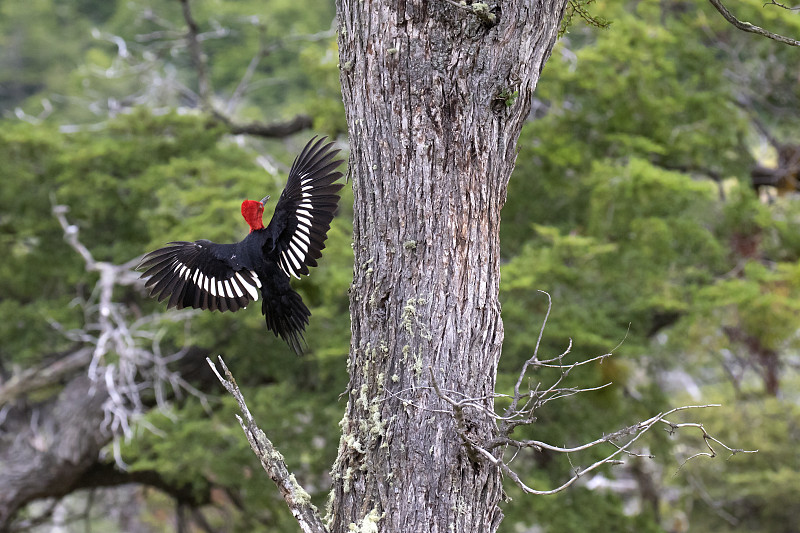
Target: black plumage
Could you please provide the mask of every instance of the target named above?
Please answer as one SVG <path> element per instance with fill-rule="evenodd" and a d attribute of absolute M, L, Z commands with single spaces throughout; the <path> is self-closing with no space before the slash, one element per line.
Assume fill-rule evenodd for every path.
<path fill-rule="evenodd" d="M 317 266 L 339 199 L 338 192 L 344 185 L 336 182 L 343 174 L 336 170 L 343 160 L 334 159 L 340 150 L 332 150 L 333 143 L 314 138 L 305 147 L 295 161 L 290 171 L 287 184 L 278 201 L 271 222 L 264 229 L 262 220 L 265 198 L 260 202 L 247 200 L 242 203 L 242 214 L 250 226 L 250 233 L 240 242 L 233 244 L 219 244 L 206 240 L 191 242 L 177 241 L 145 255 L 138 268 L 147 268 L 142 275 L 152 296 L 161 301 L 167 300 L 168 308 L 193 308 L 236 312 L 262 296 L 262 310 L 268 328 L 287 342 L 297 354 L 302 353 L 303 333 L 311 313 L 288 281 L 291 276 L 309 275 L 308 267 Z"/>

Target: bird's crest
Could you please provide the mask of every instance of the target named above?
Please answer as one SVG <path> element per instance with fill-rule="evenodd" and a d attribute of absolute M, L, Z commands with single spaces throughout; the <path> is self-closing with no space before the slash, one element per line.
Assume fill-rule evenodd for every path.
<path fill-rule="evenodd" d="M 264 204 L 261 202 L 250 200 L 246 200 L 242 203 L 241 210 L 242 215 L 250 227 L 250 231 L 264 229 L 262 217 L 263 219 Z"/>

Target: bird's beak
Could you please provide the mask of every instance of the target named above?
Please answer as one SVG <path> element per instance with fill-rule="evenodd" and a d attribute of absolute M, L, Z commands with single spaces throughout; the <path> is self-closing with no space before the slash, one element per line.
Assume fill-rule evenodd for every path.
<path fill-rule="evenodd" d="M 269 200 L 270 196 L 268 195 L 262 199 L 260 203 L 262 204 L 262 206 Z"/>

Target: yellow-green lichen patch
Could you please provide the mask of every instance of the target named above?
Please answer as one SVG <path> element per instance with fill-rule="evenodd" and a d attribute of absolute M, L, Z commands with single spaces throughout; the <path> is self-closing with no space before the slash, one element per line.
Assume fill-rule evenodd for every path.
<path fill-rule="evenodd" d="M 420 320 L 418 306 L 428 302 L 423 296 L 416 298 L 409 298 L 406 302 L 401 312 L 401 327 L 410 335 L 414 335 L 416 330 L 420 337 L 426 340 L 431 340 L 432 338 L 430 331 L 426 324 Z"/>
<path fill-rule="evenodd" d="M 290 474 L 289 478 L 289 482 L 291 486 L 292 494 L 296 502 L 301 505 L 308 505 L 311 500 L 310 496 L 297 481 L 294 474 Z"/>
<path fill-rule="evenodd" d="M 378 523 L 385 515 L 385 513 L 381 514 L 380 515 L 376 509 L 372 509 L 368 514 L 364 516 L 358 524 L 353 523 L 349 524 L 348 530 L 352 533 L 378 533 Z"/>

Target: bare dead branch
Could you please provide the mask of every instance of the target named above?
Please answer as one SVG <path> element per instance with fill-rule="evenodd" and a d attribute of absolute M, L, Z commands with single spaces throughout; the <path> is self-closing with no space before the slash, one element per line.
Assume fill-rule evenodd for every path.
<path fill-rule="evenodd" d="M 303 130 L 311 128 L 313 124 L 312 118 L 308 115 L 300 114 L 291 119 L 281 122 L 266 123 L 256 122 L 241 124 L 235 122 L 228 117 L 214 110 L 212 115 L 218 120 L 227 126 L 231 134 L 237 135 L 242 134 L 268 138 L 282 138 Z"/>
<path fill-rule="evenodd" d="M 701 423 L 673 423 L 663 418 L 659 421 L 669 426 L 668 432 L 672 435 L 677 430 L 683 428 L 697 428 L 701 430 L 704 442 L 709 451 L 696 453 L 690 456 L 679 465 L 679 470 L 689 461 L 697 457 L 703 456 L 713 458 L 717 456 L 716 450 L 712 447 L 712 443 L 716 444 L 724 448 L 729 452 L 731 457 L 740 453 L 757 453 L 759 450 L 748 450 L 737 448 L 731 448 L 719 440 L 709 434 Z M 692 407 L 699 407 L 697 406 L 689 406 Z"/>
<path fill-rule="evenodd" d="M 184 392 L 198 396 L 205 403 L 205 397 L 168 366 L 184 356 L 185 350 L 164 354 L 161 345 L 165 321 L 184 320 L 186 313 L 155 313 L 140 317 L 114 298 L 115 289 L 122 286 L 142 287 L 142 282 L 133 268 L 138 262 L 138 257 L 123 264 L 98 261 L 79 238 L 79 228 L 67 221 L 67 206 L 53 205 L 52 212 L 63 230 L 65 240 L 84 262 L 85 271 L 98 276 L 90 296 L 76 298 L 72 303 L 83 312 L 83 322 L 79 328 L 70 330 L 51 319 L 51 327 L 76 344 L 65 353 L 51 354 L 41 365 L 13 374 L 0 388 L 0 488 L 0 530 L 6 531 L 10 522 L 22 507 L 35 500 L 43 498 L 60 498 L 76 489 L 80 479 L 99 459 L 99 452 L 111 441 L 113 458 L 119 468 L 124 470 L 119 439 L 121 434 L 131 435 L 133 425 L 150 406 L 149 391 L 153 391 L 157 405 L 163 409 L 169 403 L 168 387 L 177 398 Z M 41 407 L 31 408 L 16 400 L 47 387 L 65 384 L 60 393 L 44 401 Z"/>
<path fill-rule="evenodd" d="M 503 461 L 497 463 L 503 470 L 524 492 L 539 495 L 555 494 L 567 488 L 573 484 L 581 477 L 605 464 L 620 464 L 617 457 L 628 452 L 635 442 L 657 424 L 664 423 L 676 429 L 684 427 L 702 427 L 702 425 L 693 423 L 681 424 L 674 424 L 668 421 L 666 417 L 678 412 L 694 409 L 701 409 L 719 406 L 715 404 L 695 405 L 674 408 L 664 413 L 659 414 L 647 420 L 618 432 L 574 449 L 566 449 L 554 450 L 550 447 L 546 448 L 563 454 L 586 449 L 616 439 L 623 435 L 633 435 L 623 445 L 614 444 L 616 450 L 585 468 L 577 469 L 574 475 L 560 486 L 550 490 L 538 490 L 527 486 L 511 468 Z M 716 453 L 708 441 L 713 441 L 733 453 L 756 453 L 758 450 L 751 450 L 733 449 L 707 434 L 703 428 L 704 440 L 710 451 L 696 454 L 688 458 L 681 466 L 693 458 L 700 456 L 716 457 Z"/>
<path fill-rule="evenodd" d="M 271 52 L 266 43 L 266 26 L 262 23 L 258 22 L 257 26 L 259 31 L 259 46 L 258 50 L 251 59 L 245 72 L 230 98 L 228 100 L 226 107 L 226 114 L 230 115 L 234 112 L 236 107 L 241 99 L 243 94 L 250 83 L 262 58 L 266 57 Z"/>
<path fill-rule="evenodd" d="M 163 409 L 167 404 L 167 386 L 177 398 L 184 392 L 194 395 L 205 405 L 205 396 L 182 378 L 179 373 L 169 369 L 168 365 L 183 357 L 187 350 L 181 349 L 173 353 L 164 354 L 161 347 L 165 322 L 184 320 L 193 315 L 193 311 L 183 312 L 156 313 L 139 318 L 133 317 L 125 306 L 114 299 L 114 289 L 121 286 L 143 287 L 143 283 L 134 267 L 140 262 L 138 257 L 120 265 L 95 260 L 91 252 L 78 238 L 79 228 L 67 221 L 68 206 L 54 205 L 52 210 L 64 232 L 65 241 L 84 259 L 86 271 L 100 274 L 89 299 L 76 301 L 84 311 L 84 324 L 80 329 L 64 331 L 59 324 L 53 323 L 66 337 L 87 347 L 90 353 L 87 373 L 93 381 L 102 383 L 108 389 L 108 400 L 104 406 L 113 433 L 131 434 L 132 420 L 147 409 L 140 396 L 144 390 L 153 390 L 157 405 Z M 119 467 L 124 466 L 115 447 Z"/>
<path fill-rule="evenodd" d="M 245 124 L 236 123 L 229 115 L 216 109 L 212 100 L 212 90 L 208 74 L 207 60 L 200 43 L 199 28 L 192 15 L 188 0 L 180 0 L 184 19 L 187 25 L 186 40 L 188 49 L 197 73 L 198 85 L 198 94 L 202 109 L 227 126 L 233 135 L 244 134 L 269 138 L 281 138 L 311 127 L 313 123 L 309 116 L 301 114 L 287 121 L 271 123 L 254 122 Z M 242 79 L 234 91 L 228 106 L 228 112 L 232 109 L 245 90 L 259 62 L 268 52 L 267 46 L 263 40 L 263 28 L 258 51 L 251 61 Z"/>
<path fill-rule="evenodd" d="M 510 414 L 516 410 L 520 398 L 519 389 L 529 366 L 536 363 L 538 360 L 538 353 L 541 341 L 552 307 L 552 301 L 551 296 L 546 291 L 538 291 L 546 295 L 548 299 L 548 306 L 539 333 L 533 354 L 524 364 L 514 388 L 514 393 L 511 404 L 506 411 L 506 416 L 510 416 Z M 569 346 L 563 355 L 569 352 L 572 344 L 571 339 Z"/>
<path fill-rule="evenodd" d="M 198 81 L 198 92 L 200 99 L 202 108 L 206 111 L 211 111 L 211 91 L 210 84 L 207 72 L 207 64 L 206 57 L 201 48 L 198 37 L 199 33 L 199 28 L 192 15 L 188 0 L 179 0 L 181 4 L 183 17 L 187 25 L 186 39 L 189 52 L 196 70 Z"/>
<path fill-rule="evenodd" d="M 290 473 L 282 455 L 257 425 L 250 412 L 243 396 L 233 376 L 225 364 L 221 356 L 217 358 L 225 375 L 224 379 L 210 358 L 206 358 L 208 364 L 223 386 L 236 400 L 244 418 L 236 416 L 250 444 L 253 451 L 260 460 L 265 471 L 277 486 L 293 515 L 305 533 L 328 533 L 320 515 L 315 506 L 311 503 L 309 494 L 299 485 L 294 476 Z"/>
<path fill-rule="evenodd" d="M 75 482 L 74 489 L 89 489 L 103 487 L 115 487 L 128 484 L 136 484 L 155 488 L 167 494 L 177 501 L 193 507 L 199 507 L 211 503 L 211 483 L 205 479 L 202 483 L 186 483 L 166 478 L 159 472 L 155 470 L 122 471 L 110 463 L 96 463 L 86 470 L 80 478 Z"/>
<path fill-rule="evenodd" d="M 775 0 L 771 0 L 769 1 L 764 3 L 763 7 L 770 5 L 776 6 L 786 10 L 791 11 L 800 10 L 800 7 L 791 7 L 784 4 L 776 1 Z"/>
<path fill-rule="evenodd" d="M 800 46 L 800 41 L 770 32 L 758 26 L 752 24 L 748 22 L 739 20 L 722 4 L 720 0 L 708 0 L 726 20 L 735 27 L 743 31 L 757 34 L 787 45 L 794 46 Z"/>
<path fill-rule="evenodd" d="M 560 355 L 543 361 L 539 359 L 540 342 L 552 307 L 552 301 L 546 292 L 540 290 L 548 297 L 548 306 L 533 354 L 524 364 L 511 395 L 495 394 L 493 398 L 511 398 L 511 403 L 502 416 L 480 404 L 489 398 L 469 398 L 455 391 L 446 391 L 440 387 L 431 367 L 429 367 L 432 386 L 439 398 L 449 405 L 456 429 L 471 459 L 475 461 L 482 459 L 499 468 L 526 493 L 538 495 L 548 495 L 563 491 L 582 477 L 604 465 L 624 464 L 620 457 L 654 457 L 648 453 L 640 453 L 632 450 L 633 445 L 646 433 L 659 424 L 665 424 L 671 434 L 680 429 L 696 428 L 700 430 L 707 450 L 693 454 L 681 463 L 679 469 L 690 460 L 702 456 L 713 458 L 718 454 L 713 446 L 720 446 L 734 455 L 738 453 L 754 453 L 758 451 L 732 448 L 709 434 L 700 422 L 673 422 L 666 418 L 678 412 L 719 406 L 714 404 L 677 407 L 643 421 L 583 444 L 571 447 L 554 445 L 538 440 L 517 440 L 510 436 L 517 426 L 535 423 L 534 412 L 548 402 L 584 392 L 602 389 L 611 383 L 594 387 L 565 387 L 561 384 L 573 369 L 597 361 L 601 362 L 620 346 L 625 338 L 611 352 L 566 365 L 562 360 L 569 352 L 572 344 Z M 558 487 L 547 490 L 536 489 L 527 485 L 509 465 L 521 449 L 529 449 L 564 454 L 572 461 L 570 455 L 598 447 L 607 443 L 614 448 L 602 458 L 583 468 L 572 467 L 573 475 Z M 499 422 L 495 436 L 479 442 L 478 437 L 469 433 L 469 422 L 465 412 L 467 408 L 475 409 L 483 416 L 488 416 Z M 548 387 L 542 387 L 540 382 L 526 393 L 519 391 L 529 367 L 555 368 L 561 371 L 560 376 Z M 504 453 L 509 448 L 515 449 L 512 458 L 506 461 Z M 437 413 L 440 409 L 428 409 Z"/>
<path fill-rule="evenodd" d="M 597 362 L 601 363 L 622 345 L 627 337 L 627 333 L 614 349 L 607 353 L 568 364 L 564 363 L 564 358 L 571 352 L 572 346 L 571 338 L 567 347 L 561 354 L 551 358 L 543 360 L 539 358 L 539 352 L 541 341 L 552 307 L 552 301 L 550 296 L 547 292 L 538 290 L 548 298 L 548 305 L 533 354 L 524 364 L 516 381 L 512 395 L 495 394 L 495 398 L 510 398 L 511 402 L 502 416 L 493 414 L 494 418 L 501 423 L 498 429 L 500 435 L 507 436 L 511 434 L 517 426 L 532 424 L 535 420 L 533 415 L 536 410 L 551 401 L 570 396 L 583 392 L 602 389 L 611 385 L 611 383 L 589 388 L 563 387 L 562 383 L 575 368 Z M 561 374 L 549 387 L 543 389 L 541 383 L 537 383 L 533 388 L 529 385 L 527 393 L 521 393 L 520 387 L 530 367 L 539 368 L 551 368 L 560 370 Z M 525 402 L 520 408 L 520 401 Z"/>
<path fill-rule="evenodd" d="M 100 451 L 114 436 L 108 424 L 103 424 L 106 414 L 107 392 L 103 383 L 94 382 L 85 375 L 79 375 L 69 381 L 55 398 L 49 402 L 46 411 L 32 410 L 21 411 L 4 425 L 4 432 L 0 433 L 0 525 L 0 531 L 7 531 L 14 517 L 22 507 L 39 498 L 48 497 L 60 498 L 69 493 L 76 479 L 80 477 L 87 467 L 97 460 Z"/>
<path fill-rule="evenodd" d="M 17 374 L 13 375 L 7 382 L 0 384 L 0 406 L 3 406 L 19 398 L 37 390 L 51 386 L 62 381 L 64 377 L 73 374 L 87 366 L 92 359 L 93 349 L 86 347 L 81 347 L 57 357 L 54 361 L 28 368 Z"/>

